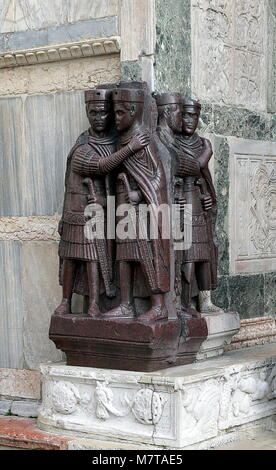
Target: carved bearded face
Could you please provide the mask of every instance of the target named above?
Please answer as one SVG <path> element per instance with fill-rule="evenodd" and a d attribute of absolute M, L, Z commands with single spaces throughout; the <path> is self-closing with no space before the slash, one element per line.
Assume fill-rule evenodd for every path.
<path fill-rule="evenodd" d="M 112 111 L 109 103 L 105 102 L 90 102 L 87 106 L 87 116 L 90 123 L 91 127 L 96 133 L 103 132 L 108 129 L 111 123 L 112 117 Z"/>
<path fill-rule="evenodd" d="M 174 133 L 181 133 L 182 129 L 182 110 L 180 105 L 176 104 L 169 106 L 169 108 L 167 120 L 168 125 Z"/>
<path fill-rule="evenodd" d="M 189 136 L 193 135 L 198 125 L 199 117 L 199 112 L 196 108 L 192 107 L 184 107 L 182 118 L 183 128 L 183 134 Z"/>

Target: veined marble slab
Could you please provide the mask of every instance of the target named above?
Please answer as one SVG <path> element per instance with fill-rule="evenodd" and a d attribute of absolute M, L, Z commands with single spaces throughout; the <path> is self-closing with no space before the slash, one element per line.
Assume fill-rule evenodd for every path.
<path fill-rule="evenodd" d="M 56 26 L 68 23 L 73 23 L 78 21 L 104 17 L 115 16 L 118 14 L 119 0 L 53 0 L 45 0 L 42 2 L 38 0 L 23 0 L 17 1 L 5 0 L 1 0 L 0 19 L 0 33 L 43 29 L 52 26 Z"/>

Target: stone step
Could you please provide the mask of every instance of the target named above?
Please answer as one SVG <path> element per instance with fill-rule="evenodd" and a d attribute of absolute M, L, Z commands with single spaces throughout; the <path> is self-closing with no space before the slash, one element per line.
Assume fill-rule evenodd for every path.
<path fill-rule="evenodd" d="M 271 431 L 267 430 L 253 437 L 247 437 L 236 442 L 224 446 L 215 450 L 276 450 L 276 431 Z"/>
<path fill-rule="evenodd" d="M 68 438 L 42 431 L 36 425 L 36 419 L 11 416 L 0 416 L 0 450 L 43 450 L 68 450 Z"/>
<path fill-rule="evenodd" d="M 32 418 L 23 418 L 11 416 L 6 417 L 2 416 L 0 419 L 0 450 L 83 450 L 101 450 L 105 451 L 110 450 L 147 450 L 143 446 L 119 443 L 97 441 L 90 439 L 81 439 L 73 437 L 63 437 L 60 435 L 42 431 L 37 427 L 37 420 Z M 255 435 L 247 435 L 240 439 L 213 450 L 276 450 L 276 429 L 260 432 Z"/>

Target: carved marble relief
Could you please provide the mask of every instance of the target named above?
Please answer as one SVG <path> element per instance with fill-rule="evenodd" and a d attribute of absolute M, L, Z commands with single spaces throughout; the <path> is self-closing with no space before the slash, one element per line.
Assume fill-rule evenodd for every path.
<path fill-rule="evenodd" d="M 163 415 L 164 408 L 168 400 L 167 394 L 158 392 L 146 387 L 136 390 L 114 387 L 106 380 L 99 380 L 94 384 L 89 386 L 82 384 L 75 384 L 65 381 L 54 382 L 49 384 L 49 389 L 45 396 L 43 409 L 52 414 L 63 415 L 85 416 L 90 419 L 94 417 L 103 422 L 108 421 L 112 418 L 122 418 L 127 417 L 143 425 L 157 425 L 160 421 Z"/>
<path fill-rule="evenodd" d="M 189 439 L 196 435 L 204 435 L 207 437 L 211 437 L 217 435 L 220 408 L 221 388 L 220 383 L 214 380 L 210 380 L 195 386 L 183 390 L 182 395 L 182 402 L 184 414 L 183 419 L 185 426 L 187 438 Z"/>
<path fill-rule="evenodd" d="M 231 270 L 235 273 L 242 272 L 265 272 L 272 271 L 275 266 L 276 247 L 276 156 L 272 145 L 260 141 L 255 143 L 247 140 L 229 138 L 231 155 L 230 162 L 230 218 L 229 222 Z"/>
<path fill-rule="evenodd" d="M 193 64 L 193 80 L 195 84 L 194 91 L 195 95 L 208 100 L 214 100 L 221 103 L 237 105 L 252 108 L 265 109 L 265 94 L 264 83 L 266 78 L 264 41 L 265 33 L 265 4 L 263 0 L 256 2 L 252 0 L 226 0 L 222 1 L 210 0 L 193 0 L 192 23 L 193 38 L 192 42 Z M 199 74 L 199 70 L 204 72 Z"/>

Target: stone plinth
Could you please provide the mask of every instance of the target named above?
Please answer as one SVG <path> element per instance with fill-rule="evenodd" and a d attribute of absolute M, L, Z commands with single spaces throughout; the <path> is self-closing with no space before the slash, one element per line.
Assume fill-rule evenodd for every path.
<path fill-rule="evenodd" d="M 213 357 L 221 355 L 224 351 L 226 346 L 230 344 L 232 337 L 239 331 L 240 325 L 240 320 L 238 312 L 223 312 L 219 313 L 202 314 L 206 321 L 208 330 L 208 335 L 205 341 L 201 345 L 200 349 L 197 355 L 197 360 L 202 360 Z"/>
<path fill-rule="evenodd" d="M 123 445 L 151 448 L 206 448 L 234 440 L 243 429 L 271 420 L 276 411 L 276 344 L 228 352 L 223 356 L 205 361 L 155 372 L 147 373 L 67 366 L 63 364 L 45 364 L 41 366 L 43 381 L 42 393 L 43 397 L 38 419 L 38 426 L 44 430 L 58 432 L 94 441 L 94 448 L 97 441 L 105 442 L 106 448 L 113 448 L 115 441 L 117 450 Z"/>
<path fill-rule="evenodd" d="M 65 352 L 68 365 L 78 366 L 112 368 L 122 370 L 128 370 L 149 372 L 174 366 L 194 362 L 200 346 L 207 336 L 207 327 L 204 318 L 183 317 L 181 321 L 177 319 L 147 323 L 135 321 L 131 319 L 96 319 L 84 314 L 77 315 L 52 315 L 49 336 L 58 348 Z"/>
<path fill-rule="evenodd" d="M 276 327 L 275 318 L 267 316 L 263 317 L 259 317 L 243 319 L 241 321 L 241 326 L 239 332 L 233 336 L 231 343 L 226 348 L 226 350 L 231 350 L 238 349 L 276 342 Z"/>

